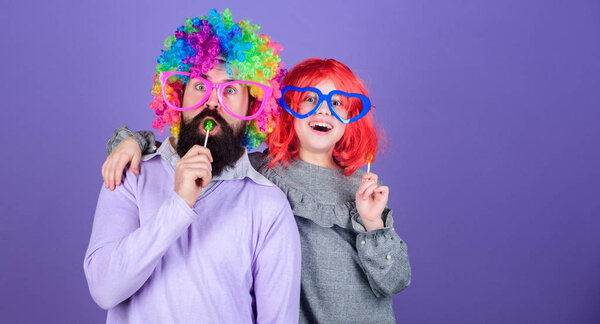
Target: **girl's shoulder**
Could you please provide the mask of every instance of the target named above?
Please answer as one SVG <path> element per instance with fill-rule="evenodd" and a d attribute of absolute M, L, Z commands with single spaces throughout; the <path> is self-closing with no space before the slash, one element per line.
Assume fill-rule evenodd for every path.
<path fill-rule="evenodd" d="M 268 165 L 267 160 L 268 154 L 265 152 L 256 151 L 256 152 L 249 153 L 248 155 L 250 162 L 254 169 L 262 173 L 262 172 L 259 170 Z"/>

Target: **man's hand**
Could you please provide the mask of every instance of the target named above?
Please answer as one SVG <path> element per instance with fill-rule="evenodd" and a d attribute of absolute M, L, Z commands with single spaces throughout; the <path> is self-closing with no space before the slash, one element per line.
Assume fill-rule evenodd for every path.
<path fill-rule="evenodd" d="M 377 175 L 373 173 L 367 173 L 363 175 L 362 182 L 356 194 L 356 207 L 358 212 L 361 217 L 366 230 L 369 231 L 384 227 L 381 217 L 387 203 L 389 194 L 389 186 L 377 186 Z"/>
<path fill-rule="evenodd" d="M 107 189 L 114 190 L 116 186 L 121 184 L 123 172 L 127 164 L 131 163 L 130 167 L 132 172 L 137 175 L 139 174 L 139 167 L 141 159 L 141 150 L 139 145 L 132 135 L 121 142 L 106 159 L 102 167 L 102 176 Z"/>
<path fill-rule="evenodd" d="M 177 163 L 175 169 L 175 184 L 174 188 L 176 193 L 192 208 L 202 189 L 206 187 L 212 178 L 212 164 L 213 159 L 209 149 L 198 145 L 194 145 Z"/>

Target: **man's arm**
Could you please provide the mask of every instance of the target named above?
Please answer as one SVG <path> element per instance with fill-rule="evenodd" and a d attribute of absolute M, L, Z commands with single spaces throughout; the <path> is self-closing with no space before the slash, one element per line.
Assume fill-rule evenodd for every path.
<path fill-rule="evenodd" d="M 273 201 L 284 201 L 271 211 L 264 211 L 265 216 L 261 225 L 253 264 L 254 288 L 256 298 L 257 318 L 257 323 L 261 324 L 270 323 L 297 323 L 299 318 L 300 273 L 301 259 L 301 250 L 298 229 L 294 217 L 284 194 L 280 193 L 279 197 Z"/>
<path fill-rule="evenodd" d="M 123 185 L 111 191 L 103 187 L 98 200 L 90 242 L 84 261 L 84 269 L 89 288 L 93 298 L 100 307 L 107 309 L 114 307 L 134 294 L 146 281 L 150 276 L 166 251 L 185 231 L 198 216 L 186 203 L 181 197 L 174 192 L 161 205 L 156 215 L 146 221 L 140 227 L 135 185 L 136 176 L 128 171 Z"/>

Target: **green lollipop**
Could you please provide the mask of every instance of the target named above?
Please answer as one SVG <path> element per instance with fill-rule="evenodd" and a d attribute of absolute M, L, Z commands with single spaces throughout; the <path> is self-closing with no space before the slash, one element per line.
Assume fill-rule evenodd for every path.
<path fill-rule="evenodd" d="M 214 121 L 210 119 L 206 119 L 203 124 L 204 131 L 205 130 L 206 130 L 206 134 L 204 146 L 205 147 L 207 146 L 207 142 L 208 138 L 210 132 L 214 129 L 215 125 Z"/>

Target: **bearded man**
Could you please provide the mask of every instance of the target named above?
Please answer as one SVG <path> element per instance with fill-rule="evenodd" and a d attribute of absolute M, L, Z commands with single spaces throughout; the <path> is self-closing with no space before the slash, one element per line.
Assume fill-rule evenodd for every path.
<path fill-rule="evenodd" d="M 251 167 L 245 146 L 261 141 L 261 130 L 276 106 L 273 94 L 277 92 L 282 74 L 277 53 L 282 49 L 266 36 L 256 34 L 258 28 L 247 21 L 233 23 L 228 9 L 221 14 L 212 9 L 209 16 L 190 19 L 165 41 L 166 48 L 159 57 L 151 107 L 158 116 L 153 125 L 158 129 L 170 125 L 174 136 L 167 139 L 154 154 L 143 157 L 139 170 L 127 170 L 122 184 L 113 191 L 103 187 L 98 201 L 90 242 L 84 261 L 84 269 L 92 297 L 100 307 L 108 310 L 107 323 L 293 323 L 298 321 L 300 278 L 300 245 L 297 226 L 284 193 Z"/>

